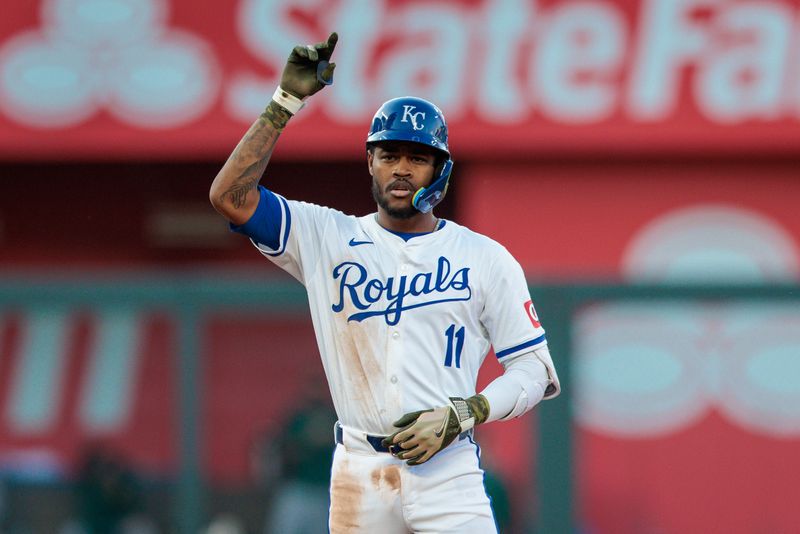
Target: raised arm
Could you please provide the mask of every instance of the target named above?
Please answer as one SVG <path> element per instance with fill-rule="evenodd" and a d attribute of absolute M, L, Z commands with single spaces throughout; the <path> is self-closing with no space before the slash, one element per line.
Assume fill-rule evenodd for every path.
<path fill-rule="evenodd" d="M 326 41 L 315 45 L 297 46 L 292 50 L 282 74 L 280 85 L 265 110 L 251 126 L 231 154 L 213 181 L 209 194 L 210 200 L 215 209 L 230 221 L 238 225 L 244 224 L 253 214 L 258 204 L 259 198 L 256 188 L 266 168 L 279 136 L 289 120 L 303 105 L 303 99 L 314 94 L 332 82 L 335 64 L 329 62 L 339 36 L 333 32 Z"/>

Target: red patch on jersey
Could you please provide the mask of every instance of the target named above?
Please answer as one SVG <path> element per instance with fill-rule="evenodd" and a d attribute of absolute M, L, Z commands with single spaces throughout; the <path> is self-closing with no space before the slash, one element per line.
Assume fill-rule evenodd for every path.
<path fill-rule="evenodd" d="M 541 323 L 539 322 L 537 313 L 533 304 L 532 299 L 524 303 L 525 310 L 534 327 L 539 328 L 541 327 Z"/>

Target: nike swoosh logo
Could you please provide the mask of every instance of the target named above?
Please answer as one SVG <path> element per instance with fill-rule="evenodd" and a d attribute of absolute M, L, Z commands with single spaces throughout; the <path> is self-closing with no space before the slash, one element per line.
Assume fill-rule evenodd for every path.
<path fill-rule="evenodd" d="M 348 242 L 349 246 L 353 247 L 366 244 L 375 244 L 371 241 L 367 241 L 369 240 L 363 241 L 358 241 L 354 238 L 350 238 L 352 239 Z"/>
<path fill-rule="evenodd" d="M 447 416 L 443 422 L 441 427 L 438 431 L 434 431 L 434 433 L 437 438 L 442 436 L 443 433 L 448 420 Z"/>

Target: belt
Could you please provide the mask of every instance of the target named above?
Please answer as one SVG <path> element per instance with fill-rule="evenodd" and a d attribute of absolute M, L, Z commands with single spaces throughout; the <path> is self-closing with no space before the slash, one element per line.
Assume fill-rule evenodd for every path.
<path fill-rule="evenodd" d="M 382 436 L 372 435 L 364 433 L 362 435 L 365 440 L 376 452 L 391 453 L 388 447 L 384 446 L 381 442 L 389 436 Z M 342 425 L 337 421 L 335 425 L 335 439 L 337 444 L 344 444 L 344 431 Z M 458 437 L 459 442 L 469 437 L 473 434 L 473 430 L 471 429 L 462 433 Z"/>

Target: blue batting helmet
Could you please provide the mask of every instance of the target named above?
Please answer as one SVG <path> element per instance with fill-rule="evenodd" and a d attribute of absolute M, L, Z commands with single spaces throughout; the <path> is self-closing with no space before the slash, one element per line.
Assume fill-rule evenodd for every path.
<path fill-rule="evenodd" d="M 420 98 L 408 96 L 388 100 L 375 113 L 366 142 L 367 146 L 384 141 L 400 141 L 418 143 L 435 149 L 444 156 L 444 161 L 438 166 L 431 184 L 415 192 L 412 202 L 416 209 L 424 213 L 428 212 L 443 199 L 447 189 L 453 164 L 448 147 L 448 131 L 445 119 L 440 109 L 430 102 Z"/>

